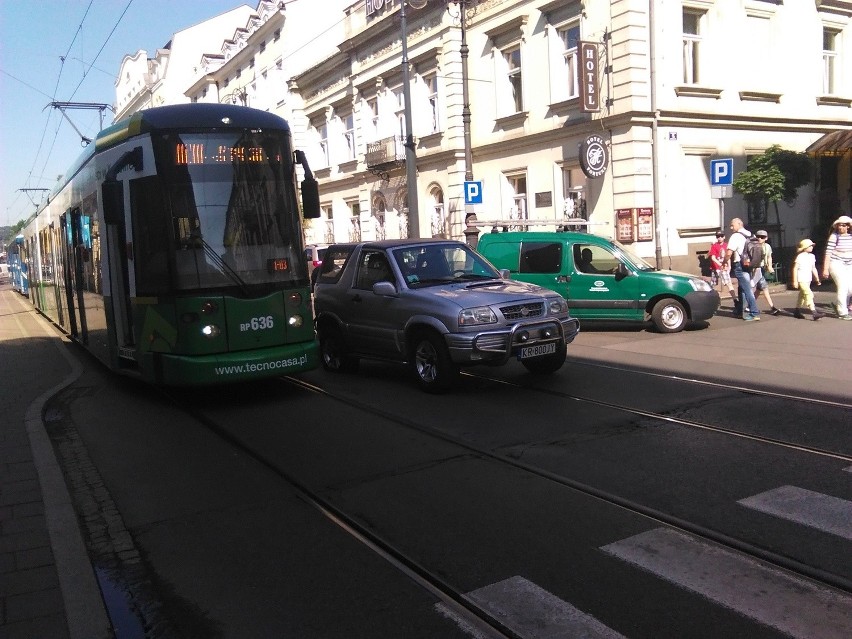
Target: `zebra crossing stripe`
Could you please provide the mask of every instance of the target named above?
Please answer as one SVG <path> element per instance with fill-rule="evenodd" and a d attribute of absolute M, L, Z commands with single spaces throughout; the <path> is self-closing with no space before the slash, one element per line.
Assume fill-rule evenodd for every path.
<path fill-rule="evenodd" d="M 582 637 L 588 639 L 626 639 L 622 635 L 603 624 L 594 617 L 583 612 L 523 577 L 515 576 L 467 593 L 466 597 L 517 634 L 527 639 L 551 639 L 555 637 Z M 435 606 L 444 616 L 452 619 L 472 636 L 481 637 L 442 603 Z"/>
<path fill-rule="evenodd" d="M 852 541 L 852 501 L 847 500 L 792 486 L 784 486 L 737 501 L 743 506 L 769 514 L 835 535 Z"/>
<path fill-rule="evenodd" d="M 645 570 L 681 587 L 701 595 L 725 607 L 796 638 L 847 639 L 852 636 L 852 597 L 768 566 L 756 560 L 671 529 L 658 528 L 602 547 L 604 552 Z"/>

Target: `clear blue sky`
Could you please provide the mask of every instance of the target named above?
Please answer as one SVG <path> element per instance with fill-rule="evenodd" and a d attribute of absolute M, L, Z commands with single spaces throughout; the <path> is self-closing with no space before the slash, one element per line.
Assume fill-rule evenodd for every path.
<path fill-rule="evenodd" d="M 115 100 L 115 78 L 124 55 L 144 49 L 150 57 L 170 40 L 174 33 L 244 4 L 256 9 L 256 0 L 70 0 L 0 0 L 0 180 L 0 226 L 10 226 L 32 214 L 36 208 L 22 188 L 51 188 L 82 151 L 80 137 L 58 110 L 46 105 L 53 101 L 113 104 Z M 70 110 L 68 116 L 83 135 L 93 139 L 100 128 L 100 116 L 96 110 Z M 104 127 L 112 123 L 112 111 L 105 111 Z M 30 193 L 38 203 L 42 193 Z"/>

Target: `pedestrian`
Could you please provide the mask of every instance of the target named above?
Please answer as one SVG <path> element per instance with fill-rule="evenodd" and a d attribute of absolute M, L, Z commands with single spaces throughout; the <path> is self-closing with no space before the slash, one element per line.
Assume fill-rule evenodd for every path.
<path fill-rule="evenodd" d="M 837 295 L 834 305 L 840 320 L 852 320 L 850 301 L 852 294 L 852 234 L 850 234 L 850 225 L 852 225 L 852 218 L 842 215 L 832 225 L 832 230 L 827 242 L 822 272 L 823 279 L 830 277 L 836 285 Z"/>
<path fill-rule="evenodd" d="M 821 284 L 816 267 L 816 259 L 813 253 L 814 242 L 809 239 L 804 239 L 799 242 L 797 249 L 798 253 L 795 259 L 792 272 L 793 286 L 799 290 L 799 294 L 794 315 L 799 319 L 805 319 L 801 309 L 805 308 L 810 309 L 814 322 L 825 315 L 816 309 L 810 282 L 815 281 L 817 286 Z"/>
<path fill-rule="evenodd" d="M 765 275 L 774 273 L 772 250 L 771 246 L 768 242 L 768 233 L 764 230 L 758 230 L 755 234 L 761 244 L 762 252 L 762 258 L 759 265 L 751 274 L 751 278 L 755 299 L 762 293 L 770 307 L 769 314 L 776 316 L 780 314 L 780 310 L 774 306 Z"/>
<path fill-rule="evenodd" d="M 726 287 L 736 306 L 737 298 L 731 279 L 729 268 L 723 268 L 727 245 L 725 241 L 725 236 L 722 230 L 716 232 L 716 241 L 711 246 L 708 252 L 708 257 L 711 263 L 711 281 L 714 289 L 718 282 L 719 285 Z"/>
<path fill-rule="evenodd" d="M 732 218 L 730 225 L 732 232 L 727 245 L 723 269 L 733 265 L 733 273 L 738 283 L 738 300 L 735 304 L 735 312 L 742 315 L 743 319 L 747 321 L 760 321 L 760 313 L 752 290 L 750 273 L 748 269 L 743 269 L 741 263 L 742 253 L 752 233 L 744 228 L 741 218 Z"/>

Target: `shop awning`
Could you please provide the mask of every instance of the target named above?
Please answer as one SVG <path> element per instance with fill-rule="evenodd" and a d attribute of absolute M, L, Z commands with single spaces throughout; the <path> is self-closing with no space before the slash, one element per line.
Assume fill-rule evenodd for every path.
<path fill-rule="evenodd" d="M 818 155 L 842 155 L 852 150 L 852 130 L 838 130 L 824 135 L 808 147 L 806 151 L 808 153 Z"/>

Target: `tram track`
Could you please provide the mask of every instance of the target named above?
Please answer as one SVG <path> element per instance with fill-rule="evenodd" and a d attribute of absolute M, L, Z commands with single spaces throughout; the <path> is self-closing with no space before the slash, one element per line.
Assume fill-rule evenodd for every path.
<path fill-rule="evenodd" d="M 852 579 L 806 563 L 720 531 L 589 484 L 488 449 L 423 423 L 341 393 L 334 392 L 298 377 L 282 377 L 281 383 L 324 398 L 461 448 L 469 455 L 516 469 L 650 520 L 759 560 L 791 574 L 846 593 L 852 593 Z M 294 489 L 301 498 L 342 531 L 388 562 L 408 578 L 422 587 L 482 636 L 520 638 L 513 630 L 479 606 L 438 572 L 423 564 L 401 547 L 337 505 L 284 468 L 281 463 L 241 439 L 238 433 L 168 393 L 170 401 L 199 421 L 206 428 L 274 473 Z M 613 403 L 551 390 L 529 389 L 562 398 L 585 402 L 601 407 L 691 428 L 744 438 L 760 443 L 823 457 L 852 461 L 852 457 L 832 452 L 673 417 Z M 479 376 L 489 382 L 527 388 L 522 384 Z"/>
<path fill-rule="evenodd" d="M 547 470 L 506 455 L 489 450 L 435 428 L 355 399 L 347 395 L 332 392 L 295 377 L 284 377 L 286 383 L 339 402 L 381 418 L 460 447 L 477 456 L 515 468 L 563 486 L 654 521 L 732 549 L 773 565 L 789 572 L 852 594 L 852 579 L 815 567 L 733 536 L 594 486 Z M 852 459 L 842 455 L 825 451 L 811 451 L 804 448 L 804 452 L 826 456 L 836 459 Z M 659 416 L 647 411 L 635 411 L 637 415 L 668 420 L 665 416 Z M 787 445 L 788 448 L 799 450 L 796 445 Z M 626 407 L 616 407 L 620 410 L 631 411 Z M 768 440 L 762 443 L 779 445 Z"/>
<path fill-rule="evenodd" d="M 619 411 L 638 417 L 653 419 L 672 424 L 716 433 L 814 455 L 846 462 L 852 462 L 852 455 L 839 452 L 742 431 L 730 428 L 636 408 L 613 402 L 517 382 L 466 371 L 464 374 L 493 383 L 560 398 L 578 401 Z M 717 388 L 750 394 L 811 403 L 811 399 L 765 391 L 673 376 L 654 375 L 675 381 L 693 383 L 712 386 Z M 823 405 L 852 410 L 852 405 L 822 400 L 812 400 Z"/>
<path fill-rule="evenodd" d="M 479 606 L 435 572 L 430 570 L 353 517 L 349 515 L 261 452 L 247 445 L 228 429 L 206 415 L 194 409 L 173 394 L 163 389 L 162 394 L 173 404 L 190 415 L 214 434 L 276 475 L 296 492 L 299 497 L 339 529 L 383 559 L 435 597 L 456 618 L 478 633 L 477 637 L 499 639 L 524 639 L 494 616 Z M 299 382 L 296 386 L 318 392 L 318 388 Z M 296 378 L 282 378 L 292 383 Z"/>

